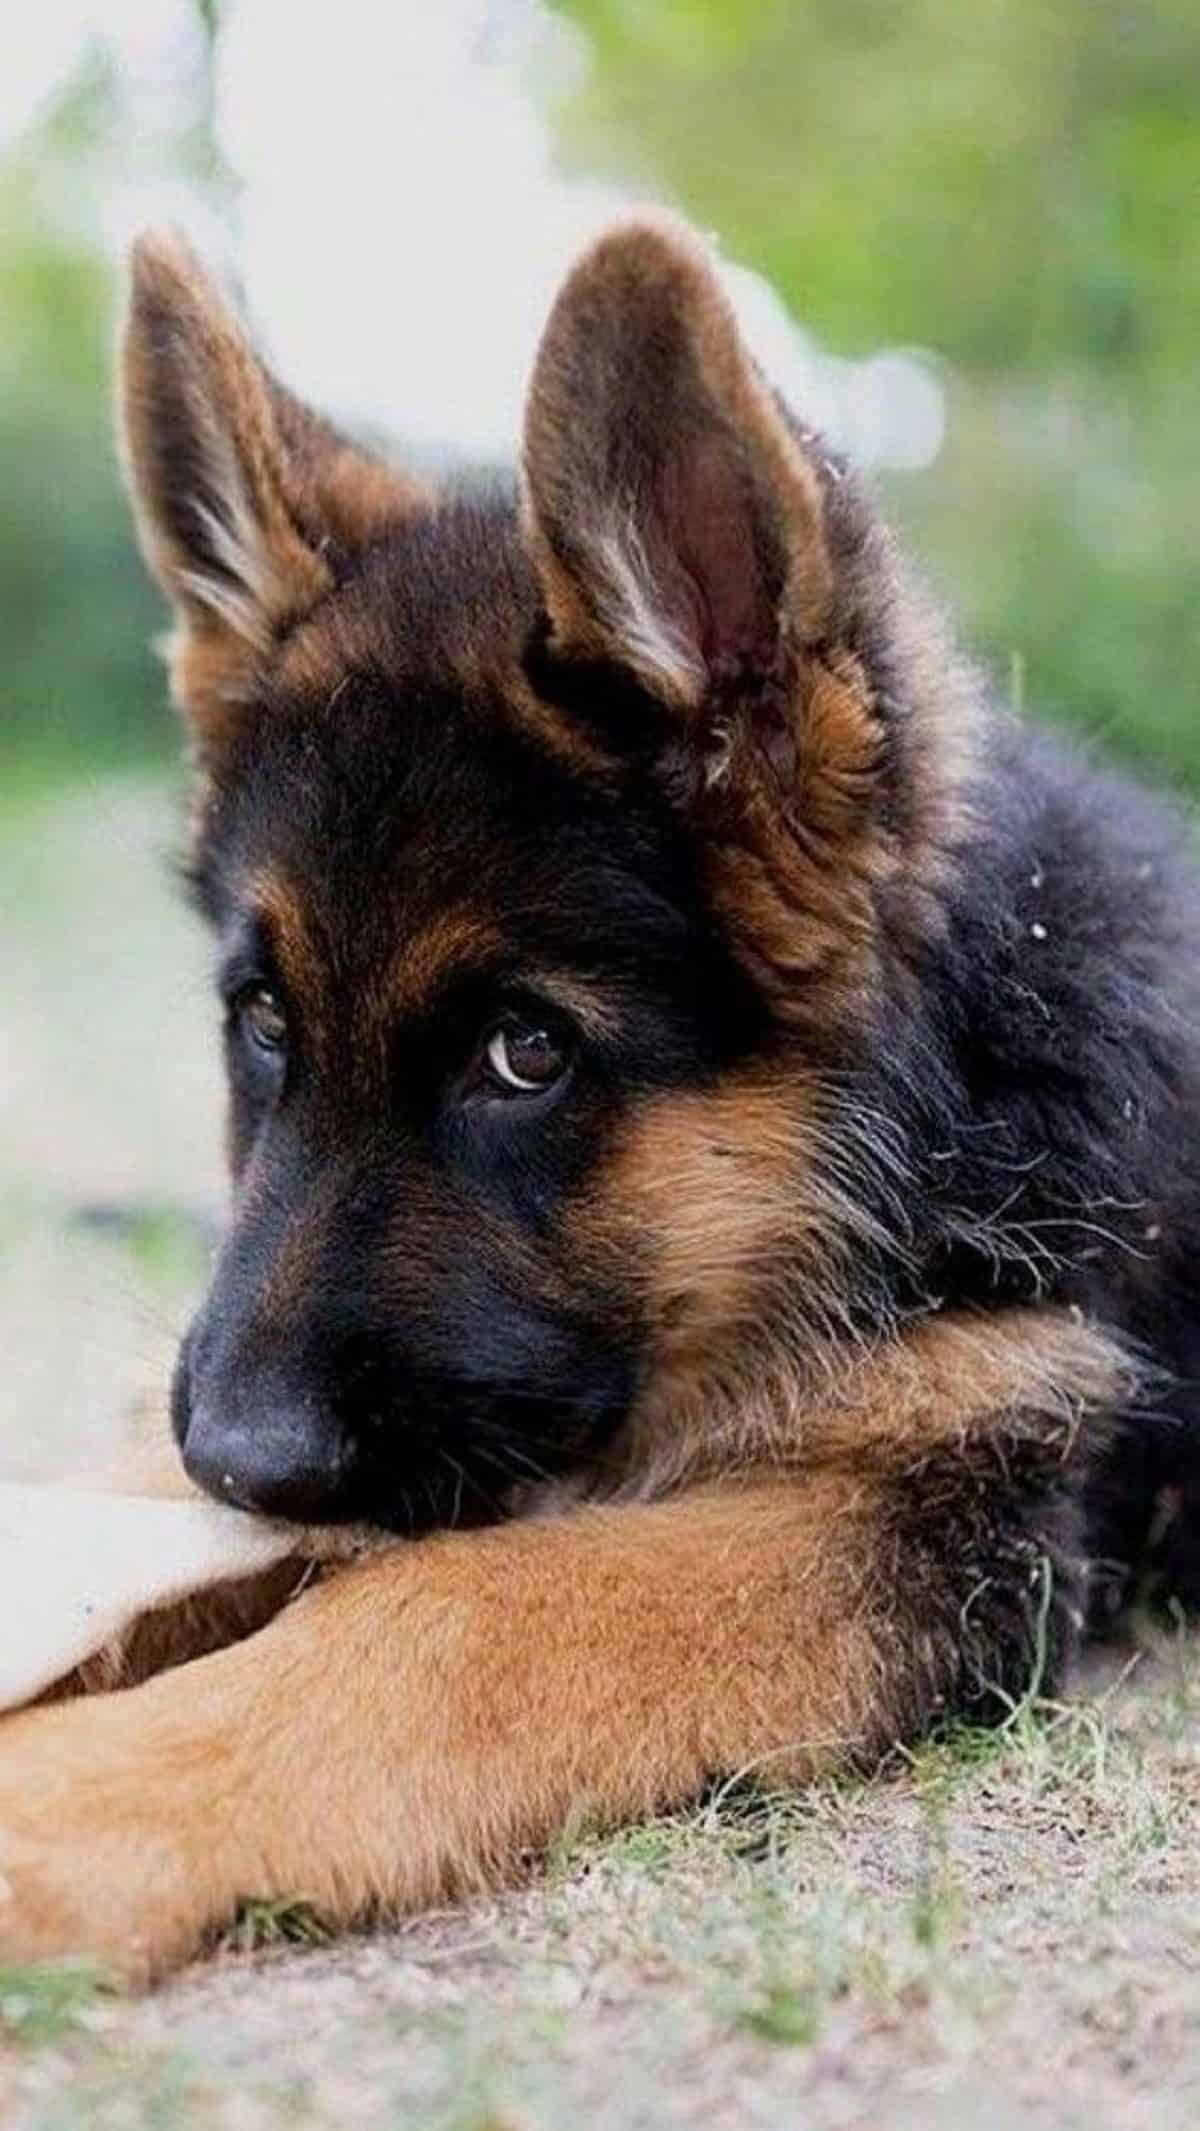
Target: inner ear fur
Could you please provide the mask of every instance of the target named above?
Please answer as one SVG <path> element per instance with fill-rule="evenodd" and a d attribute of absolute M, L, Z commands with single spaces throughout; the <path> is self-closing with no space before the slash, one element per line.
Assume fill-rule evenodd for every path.
<path fill-rule="evenodd" d="M 170 653 L 174 693 L 202 747 L 219 743 L 258 680 L 281 632 L 309 611 L 335 585 L 339 564 L 422 501 L 421 488 L 353 446 L 276 382 L 253 350 L 237 316 L 185 243 L 175 233 L 152 233 L 134 247 L 120 367 L 120 422 L 125 465 L 143 552 L 178 619 Z"/>
<path fill-rule="evenodd" d="M 710 253 L 691 232 L 665 215 L 642 214 L 611 229 L 578 261 L 555 303 L 541 343 L 527 408 L 524 455 L 525 533 L 539 574 L 554 644 L 566 657 L 602 660 L 629 668 L 649 691 L 680 709 L 695 708 L 731 670 L 770 669 L 785 652 L 822 639 L 830 622 L 833 574 L 819 475 L 745 348 Z"/>

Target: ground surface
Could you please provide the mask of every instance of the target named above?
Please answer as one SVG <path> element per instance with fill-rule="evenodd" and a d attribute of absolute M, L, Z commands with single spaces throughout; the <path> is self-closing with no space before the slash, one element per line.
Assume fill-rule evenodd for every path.
<path fill-rule="evenodd" d="M 537 1884 L 502 1901 L 341 1947 L 278 1944 L 309 1929 L 300 1913 L 248 1916 L 236 1948 L 140 2004 L 109 1997 L 89 1976 L 0 1971 L 0 2123 L 27 2131 L 250 2131 L 330 2125 L 353 2131 L 660 2131 L 922 2131 L 931 2126 L 1191 2130 L 1200 2123 L 1200 1646 L 1162 1632 L 1095 1663 L 1067 1705 L 1019 1710 L 1001 1739 L 960 1738 L 873 1784 L 828 1789 L 800 1802 L 716 1799 L 689 1816 L 604 1843 L 567 1843 Z M 203 943 L 175 906 L 164 870 L 174 822 L 160 786 L 111 782 L 0 819 L 0 1472 L 44 1471 L 104 1442 L 128 1397 L 154 1379 L 203 1266 L 205 1225 L 219 1210 L 217 1109 Z"/>

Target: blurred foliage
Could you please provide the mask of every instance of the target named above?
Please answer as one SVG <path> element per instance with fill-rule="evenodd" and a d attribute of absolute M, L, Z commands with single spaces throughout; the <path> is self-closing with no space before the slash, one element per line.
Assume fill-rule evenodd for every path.
<path fill-rule="evenodd" d="M 1196 500 L 1196 373 L 1200 296 L 1200 7 L 1188 0 L 689 0 L 561 0 L 594 44 L 593 68 L 554 115 L 563 159 L 670 195 L 739 258 L 764 270 L 821 342 L 842 354 L 916 343 L 942 359 L 949 407 L 947 446 L 928 473 L 890 477 L 888 504 L 1001 679 L 1019 668 L 1032 706 L 1081 726 L 1142 763 L 1200 792 L 1200 734 L 1191 709 L 1200 663 L 1200 508 Z M 4 629 L 0 733 L 6 763 L 111 758 L 166 747 L 173 740 L 149 641 L 162 616 L 134 553 L 109 433 L 112 285 L 86 212 L 90 173 L 114 119 L 103 67 L 94 59 L 0 165 L 0 608 Z"/>
<path fill-rule="evenodd" d="M 0 740 L 6 776 L 145 753 L 168 742 L 161 681 L 149 644 L 161 614 L 136 555 L 120 486 L 111 422 L 111 347 L 115 289 L 87 217 L 78 207 L 108 123 L 108 83 L 102 67 L 89 62 L 47 120 L 0 163 L 0 613 L 3 618 L 3 662 L 0 668 Z"/>
<path fill-rule="evenodd" d="M 793 311 L 832 350 L 855 355 L 885 344 L 923 345 L 945 360 L 950 427 L 942 456 L 928 473 L 890 477 L 888 504 L 1002 682 L 1015 667 L 1035 710 L 1067 719 L 1146 767 L 1200 792 L 1200 503 L 1197 499 L 1197 364 L 1200 354 L 1200 7 L 1190 0 L 734 0 L 565 0 L 595 46 L 594 70 L 560 122 L 573 161 L 664 186 L 701 225 L 718 228 L 729 254 L 768 273 Z"/>

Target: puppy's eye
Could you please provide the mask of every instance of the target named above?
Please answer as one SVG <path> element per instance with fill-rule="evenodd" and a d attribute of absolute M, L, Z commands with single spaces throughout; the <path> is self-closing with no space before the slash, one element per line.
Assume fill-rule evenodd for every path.
<path fill-rule="evenodd" d="M 564 1046 L 549 1029 L 532 1022 L 509 1021 L 496 1028 L 486 1046 L 486 1062 L 492 1076 L 506 1091 L 514 1093 L 536 1093 L 551 1087 L 565 1072 L 568 1061 Z"/>
<path fill-rule="evenodd" d="M 236 1015 L 241 1028 L 251 1043 L 262 1052 L 276 1054 L 285 1050 L 288 1034 L 288 1023 L 283 1007 L 276 993 L 265 985 L 252 985 L 243 992 L 236 1003 Z"/>

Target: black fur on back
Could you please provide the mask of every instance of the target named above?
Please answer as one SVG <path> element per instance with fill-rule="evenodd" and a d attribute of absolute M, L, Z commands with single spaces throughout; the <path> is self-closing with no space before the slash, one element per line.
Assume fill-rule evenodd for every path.
<path fill-rule="evenodd" d="M 900 1248 L 883 1254 L 873 1307 L 904 1314 L 957 1304 L 987 1309 L 1043 1301 L 1065 1304 L 1118 1332 L 1145 1364 L 1144 1397 L 1120 1422 L 1089 1483 L 1087 1547 L 1099 1569 L 1093 1597 L 1102 1614 L 1129 1598 L 1135 1574 L 1192 1605 L 1200 1602 L 1200 1315 L 1195 1256 L 1200 1245 L 1200 888 L 1188 826 L 1168 805 L 1092 759 L 1078 746 L 996 711 L 989 724 L 970 801 L 970 823 L 944 903 L 946 927 L 912 962 L 897 957 L 864 1057 L 841 1077 L 849 1114 L 880 1121 L 879 1219 Z"/>

